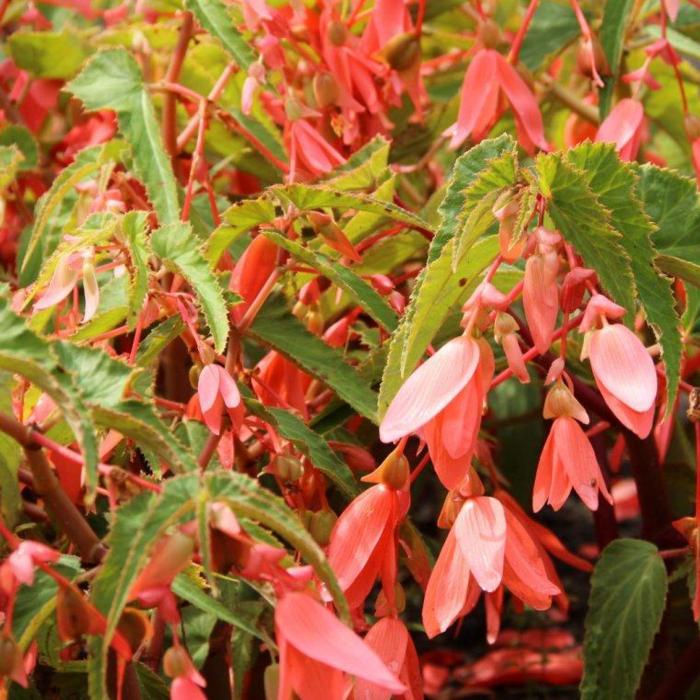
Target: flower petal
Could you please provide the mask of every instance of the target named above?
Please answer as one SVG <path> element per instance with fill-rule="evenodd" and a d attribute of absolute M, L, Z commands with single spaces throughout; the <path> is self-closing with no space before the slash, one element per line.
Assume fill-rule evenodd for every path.
<path fill-rule="evenodd" d="M 450 341 L 411 374 L 396 395 L 388 409 L 380 426 L 380 436 L 383 442 L 393 442 L 404 436 L 416 431 L 442 411 L 469 382 L 477 367 L 479 359 L 479 351 L 477 343 L 469 337 L 461 336 Z"/>
<path fill-rule="evenodd" d="M 378 655 L 390 670 L 398 676 L 401 672 L 406 656 L 409 640 L 408 632 L 404 624 L 396 618 L 384 617 L 372 626 L 365 637 L 365 641 Z M 354 688 L 354 700 L 390 700 L 392 692 L 379 688 L 375 685 L 359 679 Z"/>

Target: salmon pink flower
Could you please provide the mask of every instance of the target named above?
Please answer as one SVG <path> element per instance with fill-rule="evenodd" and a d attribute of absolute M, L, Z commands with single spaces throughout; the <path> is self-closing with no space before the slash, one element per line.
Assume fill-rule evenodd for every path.
<path fill-rule="evenodd" d="M 245 312 L 261 290 L 277 265 L 278 247 L 262 234 L 254 238 L 235 265 L 229 283 L 229 289 L 243 297 L 243 303 L 235 305 L 230 312 L 235 322 L 240 322 Z"/>
<path fill-rule="evenodd" d="M 60 553 L 41 543 L 28 540 L 22 540 L 18 546 L 9 556 L 3 567 L 7 566 L 13 577 L 16 582 L 21 584 L 30 585 L 34 584 L 34 575 L 36 567 L 40 564 L 51 563 L 58 561 Z M 3 583 L 6 581 L 5 576 L 2 576 Z"/>
<path fill-rule="evenodd" d="M 290 122 L 288 133 L 288 146 L 290 157 L 290 169 L 289 180 L 293 181 L 298 166 L 313 177 L 319 176 L 327 173 L 337 166 L 345 162 L 345 158 L 320 134 L 318 129 L 313 127 L 307 119 L 300 118 Z"/>
<path fill-rule="evenodd" d="M 493 355 L 487 343 L 465 335 L 449 341 L 410 376 L 393 399 L 380 426 L 380 436 L 383 442 L 392 442 L 415 432 L 426 442 L 438 476 L 446 488 L 453 488 L 461 483 L 468 471 L 478 435 L 484 401 L 494 370 Z"/>
<path fill-rule="evenodd" d="M 266 405 L 294 409 L 304 418 L 308 418 L 308 409 L 306 403 L 305 395 L 311 381 L 310 376 L 303 372 L 292 362 L 276 351 L 270 351 L 258 364 L 253 375 L 253 388 L 260 401 Z"/>
<path fill-rule="evenodd" d="M 278 602 L 275 612 L 275 626 L 280 658 L 280 668 L 278 700 L 291 700 L 293 692 L 302 700 L 343 700 L 346 690 L 346 674 L 360 678 L 393 694 L 403 694 L 406 688 L 372 649 L 351 630 L 340 622 L 330 611 L 307 594 L 299 592 L 287 592 Z"/>
<path fill-rule="evenodd" d="M 657 373 L 652 359 L 641 341 L 632 331 L 622 324 L 608 324 L 607 316 L 619 317 L 625 311 L 600 295 L 596 295 L 588 305 L 580 330 L 587 331 L 584 346 L 584 355 L 588 356 L 597 386 L 606 403 L 622 424 L 643 439 L 650 433 L 653 423 L 658 385 Z M 591 330 L 592 325 L 596 322 L 595 315 L 603 327 Z"/>
<path fill-rule="evenodd" d="M 209 364 L 202 368 L 198 381 L 198 394 L 200 406 L 205 423 L 212 433 L 219 436 L 221 429 L 221 422 L 224 406 L 229 413 L 240 405 L 241 401 L 240 393 L 234 380 L 224 368 L 217 364 Z"/>
<path fill-rule="evenodd" d="M 598 506 L 598 491 L 612 504 L 612 498 L 606 486 L 590 442 L 577 420 L 586 424 L 590 421 L 586 412 L 562 381 L 558 380 L 547 395 L 544 408 L 544 417 L 555 419 L 542 451 L 538 465 L 533 491 L 533 509 L 536 513 L 548 502 L 554 510 L 559 510 L 567 499 L 573 488 L 585 504 L 592 510 L 596 510 Z"/>
<path fill-rule="evenodd" d="M 519 142 L 528 152 L 533 153 L 536 147 L 546 151 L 549 147 L 545 139 L 542 118 L 537 102 L 530 89 L 512 65 L 503 56 L 493 49 L 480 49 L 473 58 L 466 72 L 461 91 L 461 99 L 457 123 L 446 131 L 446 135 L 451 136 L 450 148 L 457 148 L 471 135 L 476 142 L 483 139 L 499 118 L 502 112 L 502 95 L 509 102 L 514 113 Z"/>
<path fill-rule="evenodd" d="M 163 667 L 166 674 L 173 679 L 170 691 L 170 700 L 206 700 L 206 696 L 200 688 L 206 687 L 206 681 L 198 671 L 184 648 L 176 641 L 175 645 L 169 648 L 166 652 L 163 659 Z"/>
<path fill-rule="evenodd" d="M 384 617 L 372 626 L 365 637 L 364 642 L 375 651 L 388 668 L 397 674 L 399 678 L 408 688 L 408 692 L 401 697 L 407 700 L 423 700 L 423 684 L 421 675 L 420 664 L 416 650 L 410 635 L 404 624 L 398 618 Z M 392 696 L 390 692 L 364 680 L 358 680 L 355 685 L 354 700 L 389 700 Z"/>
<path fill-rule="evenodd" d="M 613 143 L 621 159 L 629 161 L 635 160 L 644 134 L 644 109 L 640 102 L 631 98 L 625 98 L 618 102 L 600 126 L 596 136 L 596 142 L 602 142 Z"/>
<path fill-rule="evenodd" d="M 397 571 L 396 544 L 396 530 L 408 511 L 409 495 L 406 490 L 409 472 L 407 461 L 403 455 L 392 452 L 386 460 L 372 473 L 361 480 L 377 484 L 358 496 L 341 514 L 332 531 L 328 554 L 328 560 L 336 575 L 339 584 L 345 593 L 351 608 L 360 608 L 377 578 L 381 577 L 384 594 L 390 605 L 394 607 L 394 593 Z"/>
<path fill-rule="evenodd" d="M 461 499 L 463 504 L 445 541 L 428 583 L 423 606 L 423 623 L 428 637 L 433 637 L 447 629 L 455 620 L 471 611 L 475 606 L 482 590 L 493 595 L 503 584 L 519 598 L 536 609 L 543 610 L 550 607 L 552 596 L 561 592 L 548 575 L 544 561 L 544 555 L 520 521 L 494 497 L 474 496 L 466 500 L 457 492 L 452 492 L 447 498 L 458 504 Z M 488 603 L 499 609 L 502 592 L 498 592 Z M 496 626 L 492 621 L 490 638 L 494 638 Z"/>

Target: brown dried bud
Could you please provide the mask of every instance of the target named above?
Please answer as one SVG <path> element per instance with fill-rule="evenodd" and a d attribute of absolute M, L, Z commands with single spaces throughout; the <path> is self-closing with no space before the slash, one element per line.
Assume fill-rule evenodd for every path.
<path fill-rule="evenodd" d="M 303 473 L 303 467 L 300 461 L 294 457 L 286 455 L 277 455 L 273 461 L 274 471 L 282 482 L 295 482 L 299 480 Z"/>
<path fill-rule="evenodd" d="M 478 31 L 478 36 L 481 43 L 485 48 L 493 49 L 497 47 L 501 41 L 502 35 L 499 27 L 492 19 L 487 19 L 480 23 Z"/>
<path fill-rule="evenodd" d="M 314 97 L 319 108 L 323 109 L 336 103 L 340 94 L 338 85 L 335 79 L 330 73 L 324 72 L 319 72 L 314 75 L 312 86 Z"/>
<path fill-rule="evenodd" d="M 192 663 L 185 649 L 178 644 L 169 648 L 165 653 L 163 659 L 163 669 L 166 675 L 171 678 L 176 678 L 186 676 L 191 669 Z"/>
<path fill-rule="evenodd" d="M 337 515 L 333 512 L 329 510 L 324 510 L 313 513 L 310 517 L 309 531 L 314 540 L 322 547 L 328 546 L 330 540 L 331 534 L 337 520 Z"/>
<path fill-rule="evenodd" d="M 421 50 L 420 39 L 415 33 L 405 33 L 393 37 L 383 49 L 381 53 L 384 58 L 391 68 L 400 72 L 409 70 L 414 67 L 421 57 Z"/>
<path fill-rule="evenodd" d="M 188 374 L 189 383 L 193 389 L 197 390 L 199 377 L 201 373 L 202 366 L 198 364 L 193 364 L 190 368 Z"/>
<path fill-rule="evenodd" d="M 10 676 L 15 668 L 22 663 L 22 655 L 18 646 L 12 637 L 3 634 L 0 638 L 0 677 L 5 677 Z"/>
<path fill-rule="evenodd" d="M 333 45 L 339 47 L 344 45 L 347 38 L 348 31 L 344 24 L 338 21 L 332 21 L 328 28 L 328 38 Z"/>

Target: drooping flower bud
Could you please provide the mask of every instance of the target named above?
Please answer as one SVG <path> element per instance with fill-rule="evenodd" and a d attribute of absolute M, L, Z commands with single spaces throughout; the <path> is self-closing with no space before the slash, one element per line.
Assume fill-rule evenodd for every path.
<path fill-rule="evenodd" d="M 176 644 L 168 648 L 163 657 L 163 669 L 166 675 L 171 678 L 186 676 L 191 668 L 192 663 L 185 649 L 180 644 Z"/>
<path fill-rule="evenodd" d="M 421 56 L 421 50 L 420 39 L 414 32 L 408 32 L 403 34 L 399 34 L 393 37 L 386 45 L 381 53 L 384 58 L 391 68 L 399 72 L 407 71 L 414 67 L 420 60 Z"/>
<path fill-rule="evenodd" d="M 502 346 L 510 369 L 520 382 L 525 384 L 530 382 L 530 377 L 525 364 L 517 333 L 518 325 L 514 318 L 508 314 L 501 312 L 497 314 L 494 328 L 495 338 Z"/>
<path fill-rule="evenodd" d="M 478 32 L 478 37 L 483 46 L 489 49 L 493 49 L 497 47 L 501 41 L 502 37 L 500 28 L 492 19 L 488 18 L 479 23 Z"/>
<path fill-rule="evenodd" d="M 561 295 L 561 307 L 563 312 L 568 313 L 573 313 L 581 305 L 588 283 L 595 281 L 595 271 L 591 269 L 580 267 L 576 267 L 566 275 L 562 284 Z"/>
<path fill-rule="evenodd" d="M 363 482 L 379 484 L 383 484 L 387 487 L 394 490 L 401 490 L 407 485 L 410 473 L 409 465 L 407 460 L 402 453 L 394 449 L 388 456 L 375 470 L 361 479 Z"/>
<path fill-rule="evenodd" d="M 590 79 L 596 80 L 599 76 L 606 76 L 610 75 L 610 70 L 607 58 L 597 37 L 593 36 L 591 40 L 582 40 L 579 44 L 576 57 L 577 67 L 580 72 L 585 76 Z"/>
<path fill-rule="evenodd" d="M 324 241 L 327 244 L 345 256 L 356 262 L 361 261 L 361 258 L 343 231 L 330 215 L 320 212 L 312 211 L 305 214 L 316 232 Z"/>
<path fill-rule="evenodd" d="M 336 103 L 340 94 L 340 90 L 335 78 L 330 73 L 324 72 L 317 72 L 313 78 L 312 85 L 313 94 L 317 105 L 321 110 Z"/>
<path fill-rule="evenodd" d="M 272 663 L 266 667 L 264 673 L 264 684 L 265 700 L 278 700 L 279 688 L 279 679 L 280 671 L 279 664 Z"/>
<path fill-rule="evenodd" d="M 22 664 L 22 655 L 18 645 L 13 638 L 4 634 L 0 636 L 0 677 L 7 677 L 11 675 L 17 666 Z"/>
<path fill-rule="evenodd" d="M 694 141 L 700 138 L 700 119 L 697 115 L 691 114 L 687 114 L 684 119 L 684 123 L 686 132 L 690 141 Z"/>
<path fill-rule="evenodd" d="M 309 532 L 319 546 L 324 547 L 329 544 L 333 528 L 337 520 L 337 515 L 333 512 L 329 510 L 322 510 L 312 514 L 309 523 Z"/>
<path fill-rule="evenodd" d="M 513 262 L 521 256 L 524 250 L 526 241 L 524 237 L 520 240 L 514 243 L 513 238 L 514 226 L 520 207 L 520 203 L 518 199 L 514 199 L 511 192 L 506 192 L 497 199 L 492 211 L 499 223 L 499 240 L 500 254 L 506 262 Z"/>

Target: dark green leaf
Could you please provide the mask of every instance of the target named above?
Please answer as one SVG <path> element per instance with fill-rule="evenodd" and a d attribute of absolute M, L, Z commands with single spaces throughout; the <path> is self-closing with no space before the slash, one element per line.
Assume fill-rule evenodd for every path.
<path fill-rule="evenodd" d="M 599 106 L 601 121 L 606 117 L 610 109 L 615 84 L 619 76 L 621 59 L 625 36 L 632 11 L 635 6 L 634 0 L 617 0 L 605 3 L 602 23 L 599 35 L 601 45 L 613 75 L 604 78 L 605 87 L 600 91 Z"/>
<path fill-rule="evenodd" d="M 568 5 L 546 0 L 539 4 L 521 48 L 520 59 L 530 71 L 536 71 L 573 41 L 581 32 L 573 10 Z"/>

